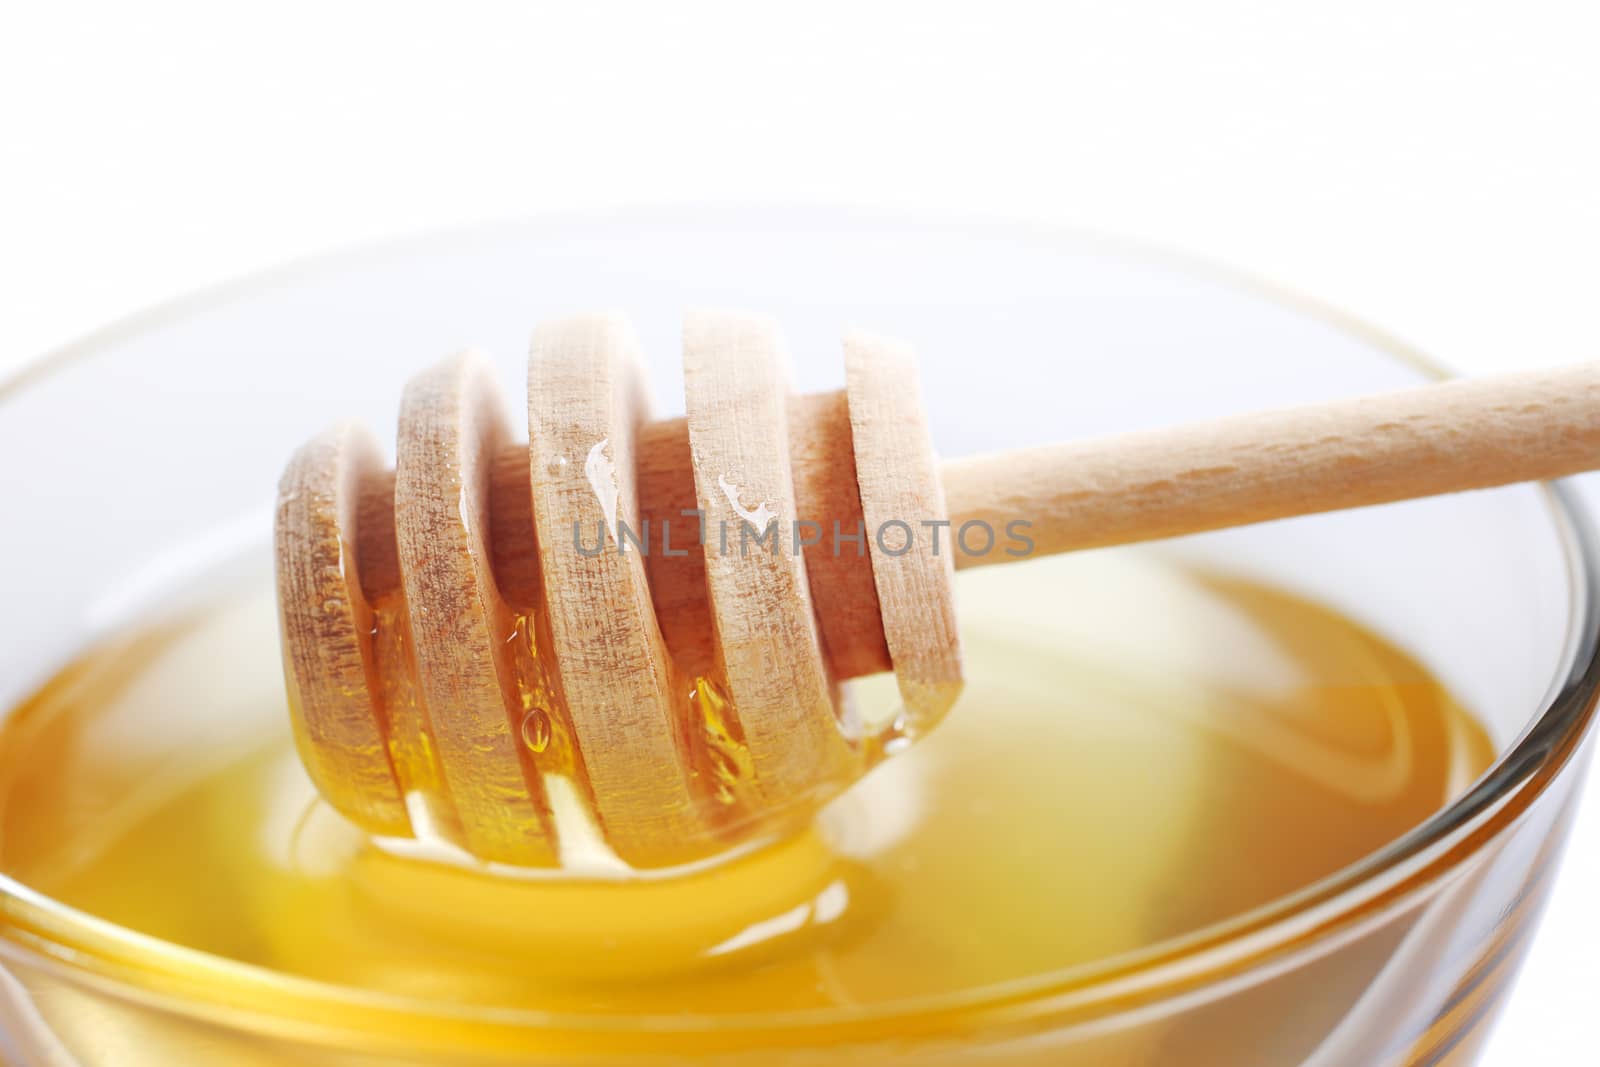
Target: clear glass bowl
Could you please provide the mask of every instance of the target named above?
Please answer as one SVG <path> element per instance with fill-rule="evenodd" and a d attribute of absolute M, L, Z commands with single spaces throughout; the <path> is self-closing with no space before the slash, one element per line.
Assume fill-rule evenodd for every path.
<path fill-rule="evenodd" d="M 506 383 L 520 379 L 530 324 L 548 316 L 595 307 L 625 309 L 639 327 L 658 399 L 682 395 L 677 336 L 684 307 L 714 305 L 766 310 L 783 322 L 803 390 L 838 385 L 838 337 L 855 324 L 917 342 L 937 445 L 952 456 L 1406 385 L 1439 372 L 1395 343 L 1318 308 L 1207 268 L 1084 238 L 1020 229 L 864 218 L 828 211 L 733 210 L 644 214 L 495 227 L 343 255 L 221 288 L 120 324 L 29 366 L 0 390 L 0 444 L 9 517 L 1 560 L 0 706 L 11 707 L 90 643 L 264 550 L 278 470 L 293 446 L 339 416 L 390 427 L 407 375 L 466 344 L 492 354 Z M 1469 1062 L 1529 938 L 1573 809 L 1597 687 L 1597 543 L 1578 507 L 1559 486 L 1524 486 L 1183 539 L 1173 552 L 1314 597 L 1374 628 L 1423 661 L 1484 721 L 1501 757 L 1467 794 L 1390 846 L 1296 895 L 1134 957 L 940 1001 L 759 1019 L 600 1020 L 550 1014 L 478 1011 L 322 985 L 175 948 L 82 915 L 0 877 L 0 1047 L 9 1063 L 662 1063 L 678 1061 L 996 1063 L 1452 1064 Z"/>

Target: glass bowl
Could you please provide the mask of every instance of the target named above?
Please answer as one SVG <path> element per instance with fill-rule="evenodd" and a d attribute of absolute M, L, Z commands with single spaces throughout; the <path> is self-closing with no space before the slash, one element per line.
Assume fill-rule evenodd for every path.
<path fill-rule="evenodd" d="M 712 305 L 765 310 L 784 325 L 802 390 L 838 386 L 840 334 L 857 324 L 916 342 L 936 441 L 943 455 L 962 455 L 1402 386 L 1441 373 L 1401 345 L 1324 310 L 1210 268 L 1107 242 L 1019 228 L 860 217 L 830 210 L 665 211 L 493 227 L 359 251 L 225 286 L 119 324 L 29 366 L 0 389 L 0 447 L 6 462 L 0 707 L 12 707 L 93 641 L 264 557 L 278 470 L 295 445 L 340 416 L 391 427 L 404 379 L 443 354 L 470 344 L 492 355 L 505 382 L 520 380 L 530 325 L 554 314 L 598 308 L 625 309 L 639 329 L 657 399 L 682 395 L 677 337 L 684 308 Z M 1186 538 L 1166 546 L 1173 554 L 1312 596 L 1374 629 L 1423 661 L 1482 719 L 1500 753 L 1491 770 L 1452 804 L 1379 851 L 1292 896 L 1131 957 L 940 1000 L 745 1019 L 624 1019 L 470 1009 L 319 984 L 178 948 L 75 912 L 10 879 L 0 877 L 0 1048 L 7 1062 L 80 1065 L 197 1062 L 230 1064 L 816 1062 L 1010 1063 L 1453 1064 L 1471 1061 L 1529 938 L 1574 806 L 1599 679 L 1596 542 L 1581 511 L 1561 486 L 1523 486 Z"/>

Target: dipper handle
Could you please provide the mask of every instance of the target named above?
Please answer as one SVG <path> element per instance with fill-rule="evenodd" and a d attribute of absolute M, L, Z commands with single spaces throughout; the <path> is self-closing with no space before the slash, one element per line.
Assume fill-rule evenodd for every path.
<path fill-rule="evenodd" d="M 1283 518 L 1571 475 L 1600 468 L 1600 362 L 1567 367 L 1445 382 L 1398 391 L 944 462 L 941 475 L 953 527 L 979 520 L 1000 531 L 1011 521 L 1028 521 L 1036 555 L 1158 539 Z M 1016 559 L 999 551 L 974 556 L 957 551 L 958 569 Z"/>

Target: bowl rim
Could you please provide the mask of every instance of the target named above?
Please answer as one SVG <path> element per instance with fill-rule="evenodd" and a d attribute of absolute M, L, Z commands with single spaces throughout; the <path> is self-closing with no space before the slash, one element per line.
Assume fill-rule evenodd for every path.
<path fill-rule="evenodd" d="M 673 1035 L 791 1033 L 805 1043 L 870 1036 L 890 1021 L 900 1037 L 1054 1016 L 1068 1022 L 1111 1015 L 1187 993 L 1315 949 L 1333 936 L 1356 936 L 1413 903 L 1518 819 L 1572 761 L 1586 737 L 1600 696 L 1600 537 L 1578 493 L 1566 482 L 1538 486 L 1561 544 L 1572 602 L 1565 649 L 1544 705 L 1474 785 L 1444 808 L 1393 841 L 1309 886 L 1239 915 L 1114 959 L 946 994 L 886 1002 L 864 1010 L 831 1008 L 726 1016 L 590 1015 L 445 1004 L 304 978 L 162 941 L 70 908 L 0 873 L 0 961 L 15 960 L 133 1002 L 247 1029 L 285 1025 L 308 1037 L 329 1032 L 383 1034 L 402 1043 L 426 1042 L 438 1026 L 464 1025 L 514 1035 L 633 1036 L 651 1041 L 639 1049 L 660 1052 Z M 660 205 L 502 220 L 412 234 L 289 261 L 149 306 L 0 372 L 0 410 L 63 367 L 102 354 L 106 347 L 266 287 L 397 255 L 452 248 L 508 232 L 554 234 L 603 227 L 815 220 L 1070 244 L 1219 282 L 1335 328 L 1433 380 L 1453 376 L 1444 366 L 1405 342 L 1337 308 L 1219 262 L 1096 231 L 1008 218 L 786 203 Z M 337 1026 L 305 1021 L 327 1016 L 329 1006 L 341 1008 Z"/>

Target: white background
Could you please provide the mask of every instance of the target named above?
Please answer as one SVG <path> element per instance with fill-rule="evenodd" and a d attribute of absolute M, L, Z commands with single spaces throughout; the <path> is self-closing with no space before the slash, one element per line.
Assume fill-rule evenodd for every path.
<path fill-rule="evenodd" d="M 279 3 L 240 13 L 215 4 L 6 5 L 0 15 L 0 370 L 141 305 L 265 265 L 380 236 L 471 221 L 628 204 L 694 201 L 840 202 L 1061 221 L 1155 241 L 1230 263 L 1340 305 L 1467 371 L 1600 358 L 1600 25 L 1586 2 L 1006 4 L 760 4 Z M 1600 801 L 1586 807 L 1547 922 L 1488 1056 L 1488 1065 L 1589 1063 L 1600 965 Z"/>

